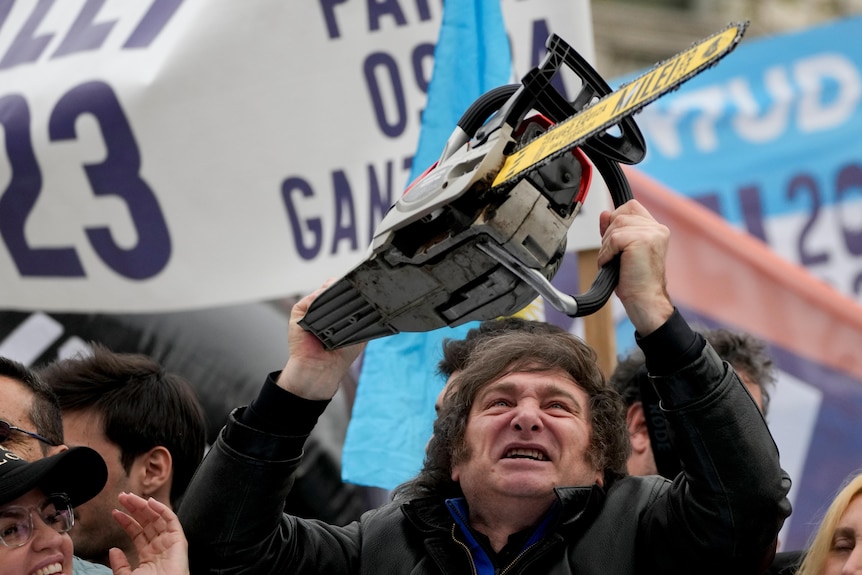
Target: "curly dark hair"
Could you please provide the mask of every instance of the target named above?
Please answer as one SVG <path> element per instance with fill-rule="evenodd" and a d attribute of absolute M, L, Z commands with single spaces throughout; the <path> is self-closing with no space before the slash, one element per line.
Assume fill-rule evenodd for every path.
<path fill-rule="evenodd" d="M 771 392 L 775 385 L 776 379 L 774 363 L 770 355 L 765 341 L 749 333 L 721 328 L 699 329 L 721 358 L 731 364 L 738 373 L 747 375 L 752 383 L 760 388 L 762 399 L 762 411 L 764 416 L 768 415 Z"/>
<path fill-rule="evenodd" d="M 429 496 L 458 497 L 462 495 L 459 484 L 450 478 L 453 466 L 468 456 L 465 435 L 470 412 L 475 399 L 484 388 L 508 373 L 561 371 L 567 374 L 588 394 L 592 432 L 588 456 L 595 468 L 603 470 L 605 485 L 626 474 L 626 462 L 629 451 L 629 440 L 625 426 L 625 412 L 621 397 L 606 381 L 597 364 L 595 352 L 579 338 L 566 332 L 541 334 L 518 331 L 509 331 L 477 343 L 463 369 L 453 382 L 453 390 L 445 397 L 441 413 L 434 425 L 434 434 L 427 447 L 423 468 L 416 478 L 396 488 L 393 496 L 398 499 Z"/>
<path fill-rule="evenodd" d="M 469 330 L 463 339 L 445 339 L 443 343 L 443 358 L 438 362 L 437 372 L 447 378 L 452 376 L 454 372 L 462 370 L 468 361 L 469 355 L 477 343 L 488 337 L 495 337 L 502 333 L 510 331 L 518 331 L 534 333 L 568 333 L 565 329 L 554 324 L 542 321 L 530 320 L 518 317 L 505 317 L 483 321 L 476 327 Z"/>

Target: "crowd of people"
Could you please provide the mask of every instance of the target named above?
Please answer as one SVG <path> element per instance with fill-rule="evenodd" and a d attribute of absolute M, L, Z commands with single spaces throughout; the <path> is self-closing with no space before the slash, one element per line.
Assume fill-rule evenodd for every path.
<path fill-rule="evenodd" d="M 511 318 L 486 321 L 461 340 L 445 342 L 439 372 L 448 379 L 437 401 L 437 417 L 419 475 L 394 490 L 391 501 L 342 526 L 283 512 L 309 435 L 362 350 L 362 344 L 329 351 L 298 323 L 319 291 L 292 307 L 286 365 L 267 376 L 256 399 L 235 409 L 205 456 L 205 417 L 190 385 L 145 356 L 115 353 L 97 344 L 89 354 L 32 369 L 0 357 L 0 575 L 105 574 L 130 575 L 328 573 L 602 573 L 774 573 L 808 575 L 862 574 L 862 474 L 850 479 L 831 505 L 807 550 L 778 550 L 778 534 L 791 509 L 787 496 L 790 484 L 765 421 L 775 377 L 764 343 L 743 333 L 692 328 L 667 295 L 664 265 L 670 232 L 634 200 L 600 217 L 602 237 L 599 265 L 621 258 L 617 295 L 635 329 L 638 348 L 608 379 L 599 369 L 594 351 L 577 337 L 552 324 Z"/>

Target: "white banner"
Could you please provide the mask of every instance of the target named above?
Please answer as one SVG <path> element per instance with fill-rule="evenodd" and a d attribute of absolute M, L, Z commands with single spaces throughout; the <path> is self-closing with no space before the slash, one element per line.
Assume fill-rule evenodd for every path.
<path fill-rule="evenodd" d="M 405 186 L 417 140 L 443 2 L 422 0 L 292 2 L 281 0 L 21 0 L 0 5 L 0 237 L 0 308 L 120 312 L 179 310 L 269 299 L 310 290 L 329 277 L 341 276 L 361 258 L 381 217 Z M 548 33 L 556 32 L 592 60 L 592 30 L 588 3 L 548 0 L 502 0 L 511 40 L 516 79 L 541 59 Z M 575 227 L 597 240 L 597 217 L 588 208 Z"/>

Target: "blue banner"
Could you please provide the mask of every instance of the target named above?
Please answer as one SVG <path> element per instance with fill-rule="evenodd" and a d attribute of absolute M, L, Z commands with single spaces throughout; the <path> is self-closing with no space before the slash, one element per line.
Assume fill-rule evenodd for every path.
<path fill-rule="evenodd" d="M 781 536 L 786 549 L 804 547 L 825 506 L 847 475 L 862 466 L 862 389 L 854 356 L 837 363 L 809 356 L 838 347 L 833 335 L 860 312 L 852 301 L 836 304 L 845 295 L 859 303 L 862 288 L 862 44 L 862 17 L 852 17 L 791 34 L 746 40 L 722 62 L 646 108 L 636 119 L 647 140 L 647 157 L 636 168 L 673 191 L 698 201 L 738 229 L 764 242 L 770 250 L 836 289 L 796 307 L 781 307 L 773 278 L 748 274 L 743 262 L 704 255 L 669 279 L 669 290 L 678 302 L 698 302 L 697 309 L 685 309 L 690 320 L 751 331 L 767 339 L 779 372 L 773 405 L 768 420 L 794 484 L 791 494 L 794 510 Z M 680 223 L 667 221 L 677 242 L 682 240 L 688 253 L 707 232 L 695 226 L 699 238 L 686 238 Z M 618 350 L 633 347 L 631 324 L 623 319 L 617 328 Z M 788 316 L 808 319 L 804 329 L 788 333 Z M 722 277 L 721 297 L 709 292 L 717 277 Z M 789 273 L 783 276 L 783 282 L 808 283 Z M 814 326 L 831 321 L 831 332 Z M 682 266 L 680 253 L 671 265 Z"/>
<path fill-rule="evenodd" d="M 759 238 L 784 257 L 803 266 L 844 293 L 857 298 L 862 282 L 862 114 L 862 17 L 855 17 L 796 33 L 756 40 L 743 40 L 737 50 L 718 65 L 647 108 L 636 118 L 646 137 L 649 151 L 640 169 L 667 186 L 706 205 L 735 226 Z"/>

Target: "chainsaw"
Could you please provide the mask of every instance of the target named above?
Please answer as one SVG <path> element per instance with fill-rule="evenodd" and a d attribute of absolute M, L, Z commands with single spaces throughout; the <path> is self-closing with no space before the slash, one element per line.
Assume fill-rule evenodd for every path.
<path fill-rule="evenodd" d="M 594 168 L 605 182 L 616 208 L 633 197 L 621 165 L 640 163 L 646 152 L 645 139 L 631 116 L 654 100 L 713 65 L 736 46 L 747 27 L 736 23 L 697 43 L 614 91 L 584 58 L 556 34 L 549 37 L 543 62 L 524 76 L 520 83 L 498 87 L 480 96 L 461 117 L 437 161 L 411 184 L 378 224 L 364 260 L 319 294 L 299 324 L 316 335 L 328 350 L 401 332 L 419 332 L 515 314 L 540 295 L 553 307 L 573 318 L 598 312 L 611 296 L 619 277 L 619 258 L 601 268 L 585 294 L 568 295 L 550 284 L 565 256 L 567 232 L 585 200 Z M 580 79 L 579 91 L 571 101 L 554 84 L 565 67 Z"/>

